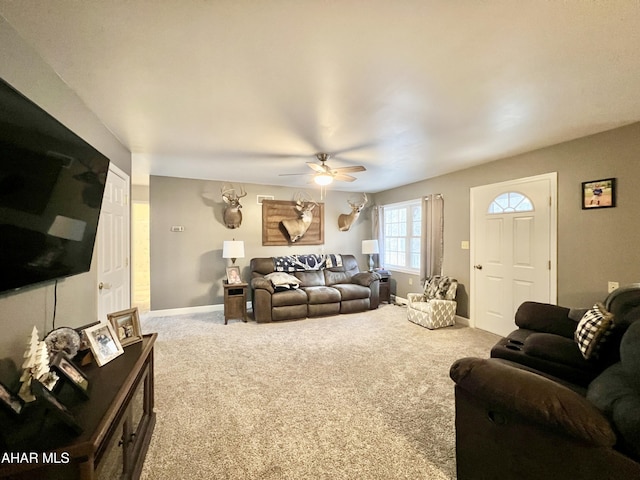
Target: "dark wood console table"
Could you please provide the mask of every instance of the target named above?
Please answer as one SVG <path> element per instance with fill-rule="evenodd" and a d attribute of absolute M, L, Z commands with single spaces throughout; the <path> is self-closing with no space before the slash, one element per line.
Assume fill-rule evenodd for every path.
<path fill-rule="evenodd" d="M 0 478 L 13 479 L 35 479 L 126 480 L 139 478 L 155 424 L 154 399 L 154 372 L 153 349 L 157 334 L 143 335 L 143 341 L 125 347 L 124 353 L 102 367 L 98 367 L 95 362 L 83 369 L 90 382 L 89 399 L 77 403 L 69 408 L 83 432 L 75 437 L 61 425 L 43 428 L 35 441 L 21 447 L 22 451 L 39 452 L 40 461 L 33 463 L 0 464 Z M 61 460 L 56 464 L 53 459 Z"/>

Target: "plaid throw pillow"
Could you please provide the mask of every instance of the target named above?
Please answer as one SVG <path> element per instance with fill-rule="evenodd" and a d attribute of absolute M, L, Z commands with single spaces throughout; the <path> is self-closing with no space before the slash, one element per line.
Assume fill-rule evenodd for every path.
<path fill-rule="evenodd" d="M 613 327 L 613 314 L 607 311 L 602 303 L 596 303 L 592 308 L 586 312 L 578 324 L 574 337 L 582 354 L 585 359 L 597 359 L 599 350 L 602 345 L 610 334 Z"/>

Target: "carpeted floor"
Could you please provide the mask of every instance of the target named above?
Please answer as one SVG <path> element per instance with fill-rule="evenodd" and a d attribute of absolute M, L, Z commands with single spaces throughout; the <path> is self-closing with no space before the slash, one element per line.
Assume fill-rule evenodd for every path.
<path fill-rule="evenodd" d="M 141 319 L 144 333 L 159 332 L 155 353 L 155 374 L 157 423 L 143 470 L 142 479 L 455 479 L 455 445 L 453 384 L 447 375 L 452 361 L 463 356 L 486 356 L 498 337 L 482 331 L 459 326 L 430 331 L 407 321 L 405 308 L 386 304 L 377 310 L 363 313 L 267 324 L 232 322 L 224 326 L 222 312 Z"/>

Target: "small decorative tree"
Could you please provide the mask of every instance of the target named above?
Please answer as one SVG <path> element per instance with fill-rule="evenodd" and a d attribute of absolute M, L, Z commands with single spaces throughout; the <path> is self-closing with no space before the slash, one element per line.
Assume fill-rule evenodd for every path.
<path fill-rule="evenodd" d="M 18 395 L 27 403 L 34 401 L 36 397 L 32 394 L 31 387 L 31 381 L 35 379 L 46 385 L 51 384 L 55 385 L 57 378 L 54 373 L 50 372 L 49 356 L 47 346 L 44 341 L 39 341 L 38 329 L 34 326 L 31 334 L 28 340 L 27 348 L 24 355 L 25 360 L 22 365 L 23 371 L 20 380 L 22 384 Z M 55 378 L 50 377 L 55 376 Z"/>

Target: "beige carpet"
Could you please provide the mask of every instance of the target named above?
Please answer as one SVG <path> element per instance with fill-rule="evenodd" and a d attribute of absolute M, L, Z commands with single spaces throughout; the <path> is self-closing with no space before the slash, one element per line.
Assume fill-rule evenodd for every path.
<path fill-rule="evenodd" d="M 142 319 L 144 333 L 158 331 L 155 370 L 157 423 L 141 478 L 147 479 L 455 479 L 455 445 L 453 384 L 447 375 L 452 361 L 463 356 L 486 356 L 498 336 L 459 326 L 430 331 L 407 321 L 405 308 L 387 304 L 372 312 L 267 324 L 232 322 L 224 326 L 221 313 Z"/>

